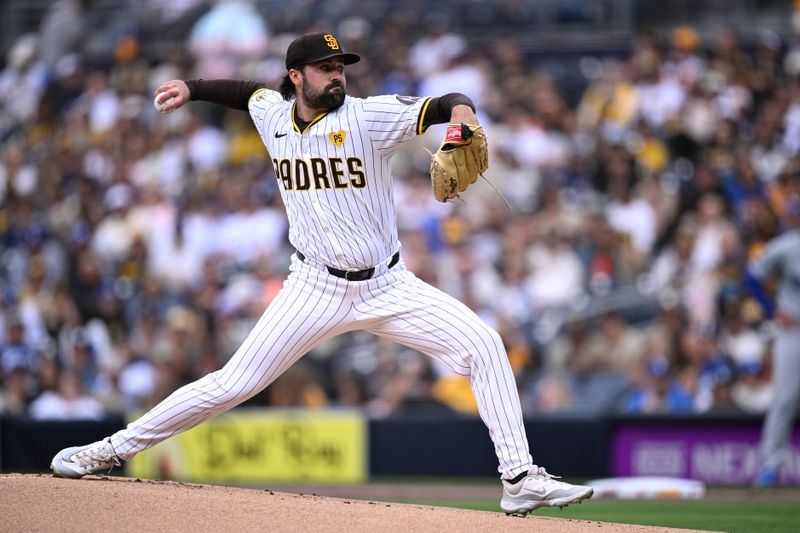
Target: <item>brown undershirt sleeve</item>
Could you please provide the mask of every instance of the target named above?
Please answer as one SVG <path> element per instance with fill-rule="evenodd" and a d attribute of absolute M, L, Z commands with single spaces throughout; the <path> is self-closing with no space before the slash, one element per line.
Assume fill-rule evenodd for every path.
<path fill-rule="evenodd" d="M 256 90 L 267 87 L 263 82 L 239 80 L 209 80 L 198 79 L 194 80 L 184 80 L 189 89 L 190 95 L 190 100 L 206 101 L 218 104 L 234 109 L 243 110 L 247 111 L 249 99 Z"/>

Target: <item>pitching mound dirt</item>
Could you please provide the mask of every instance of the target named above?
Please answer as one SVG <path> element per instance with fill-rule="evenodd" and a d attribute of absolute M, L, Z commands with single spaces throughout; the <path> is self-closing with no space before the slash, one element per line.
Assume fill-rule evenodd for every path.
<path fill-rule="evenodd" d="M 90 532 L 127 531 L 159 531 L 180 532 L 221 531 L 320 532 L 450 532 L 576 532 L 673 532 L 685 530 L 528 516 L 524 518 L 509 517 L 499 513 L 284 493 L 270 491 L 172 482 L 141 481 L 128 478 L 87 477 L 81 480 L 65 480 L 42 474 L 36 475 L 7 474 L 0 476 L 0 531 L 30 532 L 73 531 Z"/>

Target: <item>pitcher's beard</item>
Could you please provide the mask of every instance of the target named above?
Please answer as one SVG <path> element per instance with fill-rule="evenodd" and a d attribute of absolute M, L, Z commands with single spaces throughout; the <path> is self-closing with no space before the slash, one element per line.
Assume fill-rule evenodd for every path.
<path fill-rule="evenodd" d="M 337 108 L 343 104 L 345 99 L 345 88 L 341 85 L 334 85 L 326 87 L 321 93 L 313 92 L 307 84 L 303 86 L 303 97 L 309 107 L 318 109 L 322 108 L 330 110 Z M 338 88 L 341 90 L 334 90 Z"/>

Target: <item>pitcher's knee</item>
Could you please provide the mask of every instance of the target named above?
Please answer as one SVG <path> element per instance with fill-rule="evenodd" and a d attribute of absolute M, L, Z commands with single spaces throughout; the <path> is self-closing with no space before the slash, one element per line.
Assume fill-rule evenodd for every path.
<path fill-rule="evenodd" d="M 213 384 L 208 393 L 210 397 L 209 400 L 216 405 L 228 405 L 232 406 L 237 405 L 252 396 L 247 390 L 236 384 L 232 384 L 221 379 L 217 372 L 213 372 L 206 377 Z"/>
<path fill-rule="evenodd" d="M 495 330 L 487 327 L 486 330 L 487 343 L 499 353 L 503 353 L 505 350 L 503 341 L 499 333 Z"/>
<path fill-rule="evenodd" d="M 503 357 L 507 357 L 502 339 L 498 332 L 487 326 L 476 332 L 479 334 L 479 342 L 476 343 L 475 352 L 478 357 L 486 358 Z"/>

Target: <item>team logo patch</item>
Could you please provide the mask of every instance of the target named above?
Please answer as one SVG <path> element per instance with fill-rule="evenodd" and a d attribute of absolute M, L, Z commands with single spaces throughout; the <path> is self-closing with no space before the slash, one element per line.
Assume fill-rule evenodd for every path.
<path fill-rule="evenodd" d="M 325 34 L 323 37 L 326 42 L 326 45 L 332 50 L 339 50 L 340 48 L 338 42 L 334 36 L 330 34 Z"/>
<path fill-rule="evenodd" d="M 330 133 L 329 136 L 330 141 L 337 147 L 341 147 L 343 144 L 346 137 L 346 133 L 342 130 L 338 130 L 340 131 Z"/>

